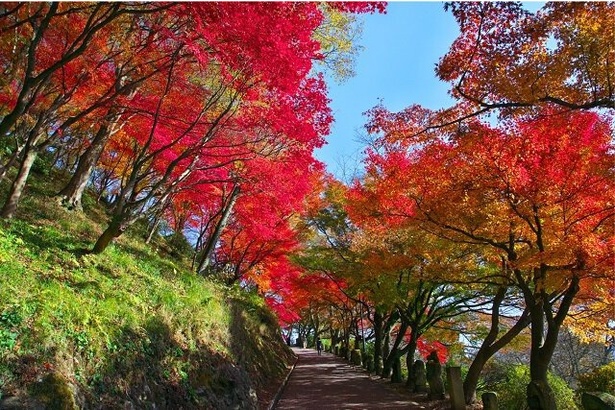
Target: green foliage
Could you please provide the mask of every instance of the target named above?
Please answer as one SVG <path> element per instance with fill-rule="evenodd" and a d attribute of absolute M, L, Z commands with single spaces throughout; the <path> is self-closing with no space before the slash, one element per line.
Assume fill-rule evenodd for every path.
<path fill-rule="evenodd" d="M 32 166 L 31 172 L 36 174 L 40 176 L 49 177 L 51 171 L 53 167 L 53 156 L 51 152 L 43 152 L 37 156 Z"/>
<path fill-rule="evenodd" d="M 490 388 L 498 393 L 498 403 L 500 408 L 510 410 L 524 410 L 528 409 L 526 395 L 526 388 L 530 381 L 529 368 L 527 365 L 518 365 L 508 367 L 505 372 L 505 378 Z M 574 395 L 574 391 L 568 386 L 564 380 L 550 373 L 548 374 L 548 382 L 555 396 L 557 407 L 560 410 L 578 410 L 578 406 L 575 404 Z"/>
<path fill-rule="evenodd" d="M 355 15 L 348 13 L 343 13 L 323 3 L 321 7 L 324 13 L 325 19 L 314 34 L 315 39 L 321 44 L 322 52 L 325 57 L 320 63 L 331 75 L 339 84 L 355 75 L 354 69 L 356 57 L 362 48 L 356 44 L 362 33 L 362 23 L 357 19 Z"/>
<path fill-rule="evenodd" d="M 194 250 L 192 246 L 188 241 L 184 235 L 180 233 L 175 233 L 167 237 L 166 236 L 166 241 L 170 248 L 170 252 L 172 257 L 182 259 L 180 258 L 185 258 L 192 254 Z"/>
<path fill-rule="evenodd" d="M 580 375 L 578 379 L 580 386 L 579 390 L 583 392 L 606 392 L 615 395 L 615 362 L 611 362 L 599 367 L 590 372 Z"/>
<path fill-rule="evenodd" d="M 12 306 L 6 308 L 0 315 L 0 352 L 4 350 L 11 350 L 16 345 L 17 339 L 19 334 L 17 330 L 19 325 L 21 324 L 23 320 L 16 306 Z"/>

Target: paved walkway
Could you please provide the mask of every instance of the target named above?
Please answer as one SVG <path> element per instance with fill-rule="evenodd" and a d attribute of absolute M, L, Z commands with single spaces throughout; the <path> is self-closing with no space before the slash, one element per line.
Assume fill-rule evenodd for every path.
<path fill-rule="evenodd" d="M 283 392 L 281 397 L 274 409 L 278 410 L 299 409 L 393 409 L 423 409 L 427 408 L 382 383 L 370 378 L 367 373 L 356 368 L 332 354 L 323 352 L 320 357 L 315 350 L 292 348 L 298 356 L 298 361 Z"/>

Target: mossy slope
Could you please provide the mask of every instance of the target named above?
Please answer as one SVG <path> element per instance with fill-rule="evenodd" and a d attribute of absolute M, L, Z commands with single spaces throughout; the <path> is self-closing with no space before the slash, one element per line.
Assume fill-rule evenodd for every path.
<path fill-rule="evenodd" d="M 162 237 L 154 245 L 145 245 L 138 227 L 100 255 L 84 255 L 104 227 L 105 210 L 91 200 L 85 201 L 85 213 L 69 212 L 52 200 L 55 177 L 46 179 L 38 175 L 15 220 L 0 222 L 0 399 L 7 405 L 41 406 L 48 408 L 115 408 L 129 405 L 135 408 L 204 408 L 251 408 L 267 406 L 273 388 L 284 376 L 293 354 L 282 343 L 275 319 L 258 296 L 239 289 L 228 289 L 195 275 L 181 259 L 171 259 L 169 250 Z"/>

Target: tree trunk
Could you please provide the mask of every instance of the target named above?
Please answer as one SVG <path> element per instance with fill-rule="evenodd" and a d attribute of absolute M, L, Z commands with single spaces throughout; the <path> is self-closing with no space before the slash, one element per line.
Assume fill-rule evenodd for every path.
<path fill-rule="evenodd" d="M 331 329 L 330 336 L 331 334 L 331 350 L 333 353 L 333 347 L 337 345 L 339 341 L 338 332 L 337 330 Z"/>
<path fill-rule="evenodd" d="M 393 360 L 392 371 L 391 382 L 394 383 L 402 383 L 403 381 L 401 369 L 401 358 L 397 352 L 396 353 L 395 351 Z"/>
<path fill-rule="evenodd" d="M 527 401 L 530 410 L 557 410 L 554 394 L 547 381 L 548 368 L 550 361 L 550 357 L 538 355 L 534 358 L 532 353 L 530 363 L 530 376 L 531 380 L 527 387 Z"/>
<path fill-rule="evenodd" d="M 575 274 L 571 279 L 570 283 L 556 310 L 544 289 L 543 279 L 546 275 L 546 268 L 541 265 L 537 284 L 538 291 L 534 293 L 528 292 L 528 288 L 524 288 L 526 301 L 530 311 L 531 327 L 530 382 L 527 387 L 527 402 L 530 410 L 556 410 L 555 398 L 547 379 L 548 369 L 556 346 L 560 328 L 579 289 L 579 278 Z"/>
<path fill-rule="evenodd" d="M 81 156 L 78 162 L 77 168 L 67 184 L 58 194 L 62 199 L 62 204 L 69 209 L 82 210 L 82 197 L 88 182 L 101 154 L 110 134 L 106 125 L 102 125 L 93 139 L 91 144 Z"/>
<path fill-rule="evenodd" d="M 406 363 L 408 371 L 408 377 L 406 382 L 406 386 L 410 388 L 414 387 L 416 378 L 414 372 L 414 358 L 417 346 L 417 341 L 418 337 L 414 337 L 415 332 L 416 331 L 412 330 L 411 338 L 408 344 L 408 350 L 406 356 Z"/>
<path fill-rule="evenodd" d="M 18 173 L 11 187 L 6 201 L 0 213 L 0 218 L 9 219 L 13 217 L 17 209 L 18 204 L 22 195 L 32 166 L 37 156 L 37 151 L 33 149 L 27 149 L 21 162 Z"/>
<path fill-rule="evenodd" d="M 392 364 L 391 360 L 387 360 L 390 355 L 390 335 L 388 331 L 387 331 L 384 338 L 383 343 L 383 348 L 382 352 L 383 360 L 383 366 L 381 374 L 381 378 L 389 378 L 391 375 L 392 367 L 391 369 Z"/>
<path fill-rule="evenodd" d="M 95 254 L 99 254 L 103 252 L 109 245 L 114 239 L 122 235 L 126 228 L 128 224 L 124 220 L 121 214 L 114 216 L 106 229 L 100 236 L 90 252 L 90 253 Z"/>
<path fill-rule="evenodd" d="M 197 273 L 202 274 L 206 271 L 209 265 L 211 255 L 224 228 L 227 223 L 240 191 L 239 185 L 235 185 L 232 191 L 221 218 L 204 248 L 199 265 L 197 269 Z"/>
<path fill-rule="evenodd" d="M 0 180 L 4 179 L 8 171 L 14 166 L 18 159 L 22 151 L 23 147 L 18 145 L 15 150 L 11 155 L 7 162 L 4 165 L 0 166 Z"/>
<path fill-rule="evenodd" d="M 384 322 L 382 314 L 377 311 L 377 308 L 374 314 L 374 331 L 375 335 L 374 348 L 374 364 L 375 374 L 380 375 L 382 374 L 382 358 L 383 336 L 383 328 Z"/>
<path fill-rule="evenodd" d="M 547 380 L 548 368 L 552 355 L 552 351 L 549 355 L 549 349 L 544 349 L 547 345 L 547 338 L 551 335 L 551 330 L 547 324 L 547 333 L 545 337 L 545 322 L 544 309 L 547 302 L 539 293 L 530 306 L 531 328 L 530 374 L 530 382 L 527 387 L 527 402 L 530 410 L 556 410 L 555 398 Z"/>
<path fill-rule="evenodd" d="M 514 325 L 503 335 L 498 340 L 497 337 L 500 330 L 499 308 L 506 295 L 506 287 L 500 287 L 494 296 L 492 314 L 491 326 L 488 334 L 483 341 L 469 368 L 463 383 L 464 397 L 466 404 L 473 404 L 476 400 L 476 391 L 482 370 L 489 359 L 496 353 L 511 342 L 530 322 L 530 319 L 527 308 L 522 314 Z"/>
<path fill-rule="evenodd" d="M 159 215 L 155 215 L 155 217 L 147 237 L 145 241 L 146 244 L 150 244 L 153 238 L 155 233 L 157 233 L 158 227 L 160 224 L 161 220 L 161 216 Z"/>
<path fill-rule="evenodd" d="M 406 332 L 408 327 L 407 324 L 402 322 L 397 333 L 397 335 L 388 355 L 385 359 L 384 367 L 390 371 L 395 369 L 393 367 L 403 354 L 399 348 L 403 340 L 404 335 Z M 393 378 L 395 375 L 391 375 L 392 379 L 391 381 L 393 382 Z"/>

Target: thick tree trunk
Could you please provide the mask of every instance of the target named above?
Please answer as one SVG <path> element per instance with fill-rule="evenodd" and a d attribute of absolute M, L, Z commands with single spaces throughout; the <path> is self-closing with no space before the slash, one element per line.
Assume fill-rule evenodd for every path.
<path fill-rule="evenodd" d="M 393 359 L 392 368 L 391 382 L 394 383 L 402 383 L 403 381 L 401 369 L 401 358 L 397 352 L 396 351 Z"/>
<path fill-rule="evenodd" d="M 30 171 L 35 160 L 36 160 L 37 154 L 36 150 L 30 149 L 25 152 L 20 165 L 18 173 L 11 187 L 6 201 L 0 213 L 0 218 L 9 219 L 13 217 L 17 209 L 18 204 L 23 193 Z"/>
<path fill-rule="evenodd" d="M 539 293 L 534 299 L 530 307 L 531 327 L 530 375 L 531 380 L 527 387 L 527 401 L 530 410 L 556 410 L 555 398 L 553 392 L 548 383 L 547 377 L 549 364 L 552 356 L 552 350 L 547 348 L 547 343 L 553 343 L 553 340 L 548 340 L 553 334 L 547 323 L 547 330 L 545 336 L 545 318 L 544 313 L 545 303 L 549 303 Z"/>
<path fill-rule="evenodd" d="M 332 328 L 330 333 L 331 337 L 331 350 L 333 353 L 333 347 L 337 345 L 339 341 L 338 331 L 333 329 Z"/>
<path fill-rule="evenodd" d="M 388 355 L 385 359 L 384 367 L 389 371 L 394 370 L 393 366 L 396 365 L 396 362 L 399 361 L 404 352 L 402 352 L 399 348 L 403 340 L 403 335 L 405 334 L 408 327 L 406 323 L 402 323 L 397 333 L 397 335 Z M 393 377 L 396 375 L 392 374 L 391 376 L 391 380 L 393 383 Z"/>
<path fill-rule="evenodd" d="M 531 354 L 530 375 L 531 380 L 527 387 L 527 401 L 530 410 L 557 410 L 554 393 L 548 383 L 547 375 L 550 361 L 550 357 L 539 355 Z"/>
<path fill-rule="evenodd" d="M 570 283 L 556 310 L 544 289 L 543 279 L 546 275 L 546 269 L 543 264 L 540 268 L 540 273 L 535 276 L 539 278 L 536 282 L 539 291 L 530 293 L 527 287 L 525 297 L 530 312 L 531 326 L 530 381 L 527 387 L 527 402 L 530 410 L 556 410 L 556 404 L 553 392 L 547 381 L 548 368 L 555 350 L 560 329 L 562 324 L 579 289 L 579 278 L 575 274 L 571 279 Z"/>
<path fill-rule="evenodd" d="M 115 215 L 112 219 L 108 226 L 98 239 L 90 252 L 90 253 L 95 254 L 99 254 L 103 252 L 110 244 L 114 239 L 122 235 L 126 228 L 128 224 L 124 220 L 124 218 L 120 215 Z"/>
<path fill-rule="evenodd" d="M 414 387 L 416 378 L 414 372 L 414 358 L 417 346 L 417 341 L 418 337 L 414 337 L 415 333 L 413 329 L 411 338 L 408 344 L 408 350 L 406 356 L 406 363 L 408 371 L 408 377 L 406 382 L 406 386 L 410 388 Z"/>

